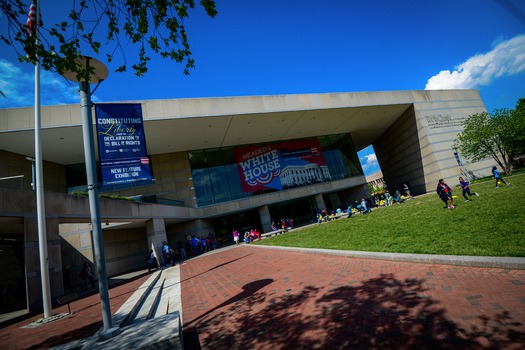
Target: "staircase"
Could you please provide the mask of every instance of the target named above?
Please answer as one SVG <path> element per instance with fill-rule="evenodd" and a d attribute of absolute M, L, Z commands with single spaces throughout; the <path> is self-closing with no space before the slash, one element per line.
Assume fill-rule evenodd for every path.
<path fill-rule="evenodd" d="M 81 347 L 86 350 L 105 349 L 183 349 L 180 292 L 180 272 L 179 265 L 154 272 L 151 276 L 126 302 L 113 316 L 113 326 L 120 328 L 122 332 L 118 335 L 107 340 L 100 341 L 97 334 Z"/>

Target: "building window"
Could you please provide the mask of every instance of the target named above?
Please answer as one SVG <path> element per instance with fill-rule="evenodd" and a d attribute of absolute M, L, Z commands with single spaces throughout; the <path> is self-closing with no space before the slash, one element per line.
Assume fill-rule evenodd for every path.
<path fill-rule="evenodd" d="M 244 192 L 241 185 L 241 180 L 236 161 L 233 147 L 188 151 L 198 206 L 205 206 L 272 192 L 276 190 L 269 189 L 252 192 Z M 325 169 L 309 169 L 308 175 L 301 171 L 293 170 L 288 173 L 282 173 L 281 178 L 284 189 L 311 185 L 318 182 L 311 181 L 313 174 L 332 181 L 364 174 L 361 166 L 350 135 L 346 134 L 323 136 L 317 138 L 321 146 L 321 150 L 326 163 Z M 316 174 L 320 171 L 325 173 Z M 242 145 L 244 147 L 253 145 Z"/>

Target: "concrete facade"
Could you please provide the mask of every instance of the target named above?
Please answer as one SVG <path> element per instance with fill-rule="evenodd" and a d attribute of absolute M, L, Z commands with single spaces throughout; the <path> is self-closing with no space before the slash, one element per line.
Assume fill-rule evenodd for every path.
<path fill-rule="evenodd" d="M 361 175 L 203 206 L 199 206 L 188 151 L 249 145 L 266 142 L 273 143 L 330 135 L 350 134 L 356 150 L 373 145 L 387 184 L 392 189 L 407 181 L 414 195 L 434 191 L 439 177 L 453 184 L 460 175 L 470 178 L 490 174 L 491 161 L 469 163 L 454 154 L 453 142 L 468 115 L 486 111 L 477 91 L 469 90 L 445 91 L 408 91 L 241 97 L 206 99 L 131 101 L 142 105 L 147 144 L 155 179 L 151 185 L 115 191 L 120 196 L 143 198 L 153 197 L 169 201 L 169 205 L 130 202 L 117 200 L 100 200 L 100 207 L 108 276 L 144 266 L 148 250 L 154 248 L 158 257 L 162 256 L 160 250 L 163 240 L 175 242 L 188 236 L 214 234 L 218 219 L 255 212 L 263 232 L 271 229 L 271 205 L 310 198 L 317 208 L 348 203 L 354 199 L 369 195 L 365 177 Z M 79 283 L 78 273 L 84 260 L 94 262 L 88 199 L 67 194 L 68 166 L 84 163 L 79 105 L 46 107 L 42 108 L 42 130 L 48 249 L 52 295 L 56 296 L 64 293 L 62 268 L 67 264 L 73 266 L 72 283 Z M 25 158 L 34 155 L 34 112 L 32 108 L 0 109 L 0 178 L 11 178 L 0 182 L 0 223 L 5 229 L 1 235 L 23 239 L 24 280 L 29 308 L 38 308 L 40 289 L 35 195 L 31 188 L 31 162 Z"/>

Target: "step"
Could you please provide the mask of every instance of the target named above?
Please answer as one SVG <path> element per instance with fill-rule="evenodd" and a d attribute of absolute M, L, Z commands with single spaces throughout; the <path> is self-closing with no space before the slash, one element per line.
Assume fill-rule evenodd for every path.
<path fill-rule="evenodd" d="M 148 295 L 151 289 L 155 286 L 156 282 L 160 279 L 162 271 L 158 270 L 152 274 L 150 278 L 143 283 L 119 309 L 113 316 L 113 325 L 116 327 L 123 327 L 130 319 L 134 317 L 140 307 Z"/>
<path fill-rule="evenodd" d="M 84 350 L 101 350 L 109 349 L 113 350 L 144 349 L 158 350 L 169 349 L 182 350 L 183 346 L 182 329 L 180 316 L 178 312 L 171 313 L 122 328 L 122 333 L 114 337 L 104 341 L 92 342 L 81 348 Z"/>
<path fill-rule="evenodd" d="M 153 317 L 159 317 L 166 314 L 177 311 L 180 313 L 182 320 L 182 306 L 181 297 L 180 274 L 180 266 L 176 265 L 166 270 L 164 277 L 165 278 L 162 293 L 156 310 Z"/>
<path fill-rule="evenodd" d="M 151 318 L 155 311 L 162 295 L 165 278 L 165 270 L 163 270 L 161 276 L 150 290 L 148 294 L 141 304 L 136 314 L 132 320 L 128 321 L 125 325 L 143 322 Z"/>

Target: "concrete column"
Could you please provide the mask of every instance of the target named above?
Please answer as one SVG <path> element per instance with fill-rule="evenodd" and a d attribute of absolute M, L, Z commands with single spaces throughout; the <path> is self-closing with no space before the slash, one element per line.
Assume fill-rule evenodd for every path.
<path fill-rule="evenodd" d="M 146 228 L 148 243 L 148 250 L 153 249 L 159 263 L 159 264 L 163 264 L 162 257 L 162 250 L 163 242 L 168 240 L 167 237 L 164 219 L 160 218 L 151 219 L 146 222 Z"/>
<path fill-rule="evenodd" d="M 26 280 L 26 291 L 29 311 L 41 311 L 42 307 L 42 289 L 40 279 L 39 247 L 38 246 L 38 226 L 36 217 L 24 217 L 24 237 Z M 52 298 L 64 294 L 62 274 L 62 264 L 60 244 L 59 225 L 59 220 L 56 218 L 46 218 L 46 232 L 49 267 L 50 289 Z"/>
<path fill-rule="evenodd" d="M 272 217 L 271 219 L 269 209 L 267 205 L 263 205 L 265 206 L 258 207 L 259 214 L 263 232 L 267 232 L 271 231 Z"/>
<path fill-rule="evenodd" d="M 315 197 L 315 199 L 317 207 L 319 210 L 326 209 L 326 205 L 322 194 L 316 194 Z"/>

